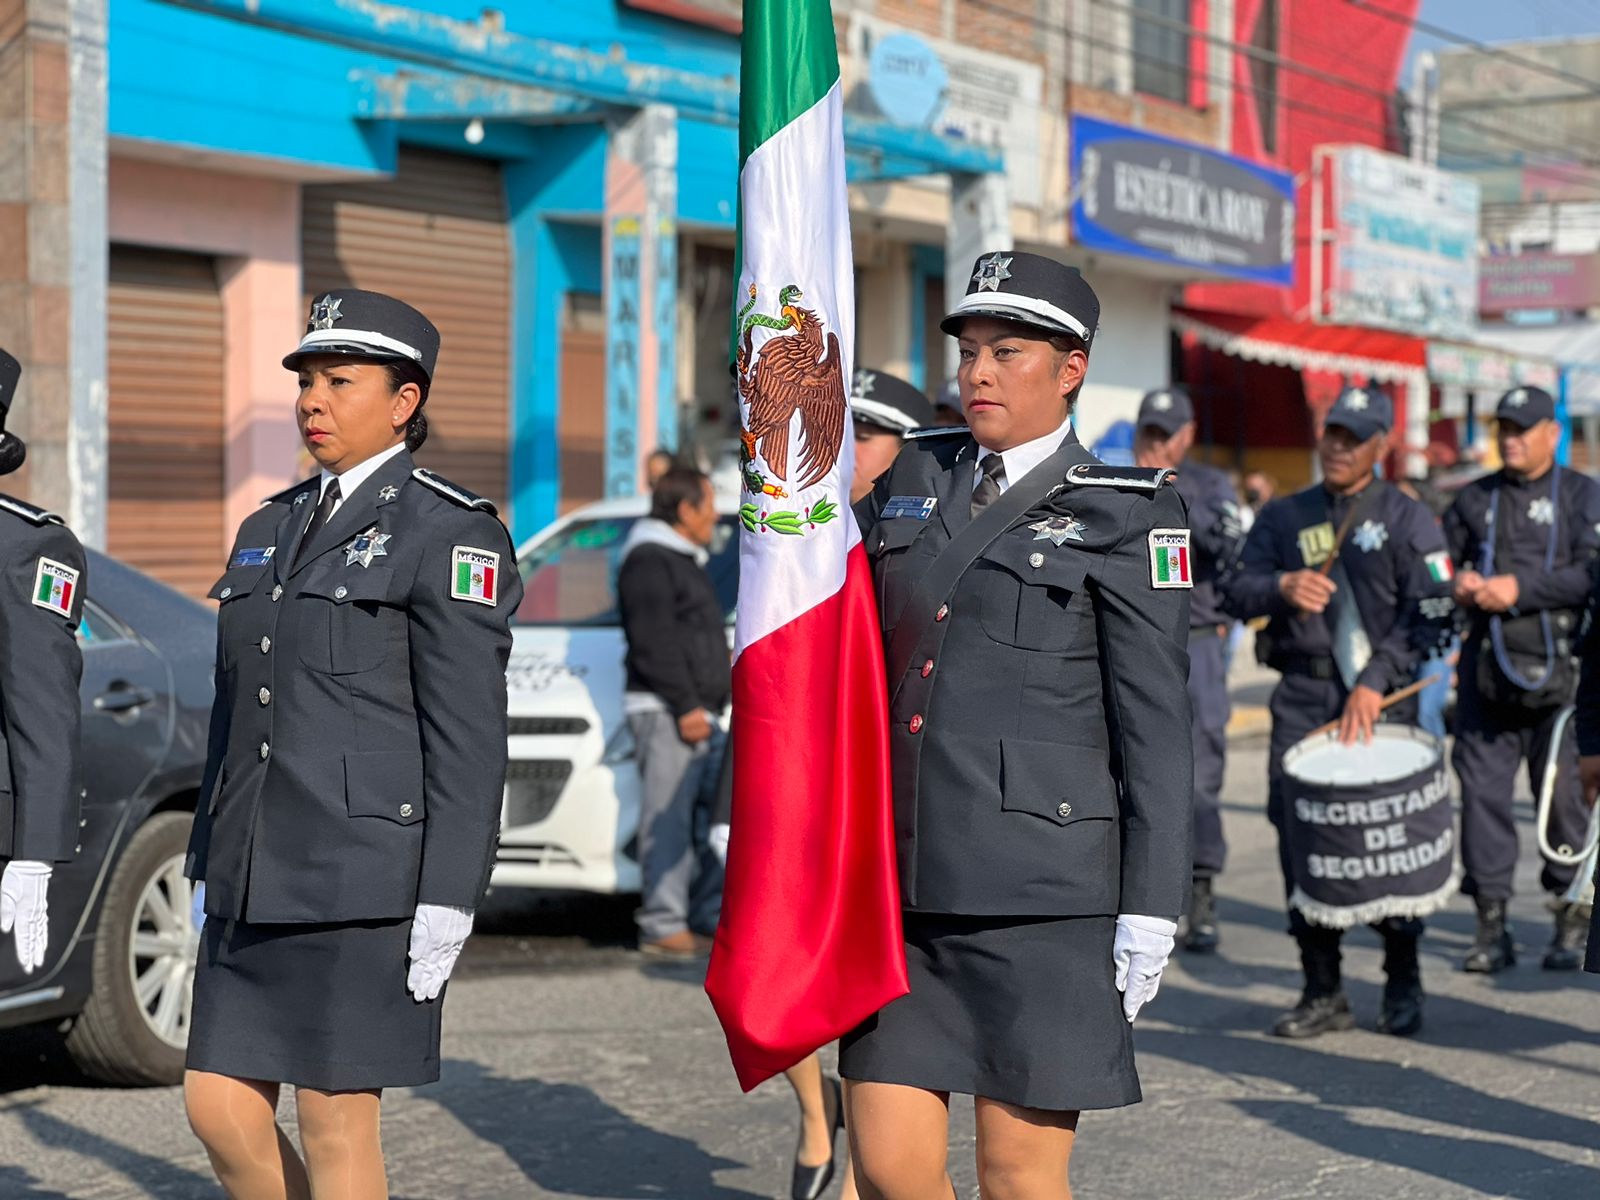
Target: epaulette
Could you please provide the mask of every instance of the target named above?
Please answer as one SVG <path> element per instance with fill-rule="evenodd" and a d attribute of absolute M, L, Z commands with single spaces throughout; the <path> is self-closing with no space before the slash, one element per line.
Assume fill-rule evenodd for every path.
<path fill-rule="evenodd" d="M 302 503 L 304 497 L 308 497 L 315 486 L 320 484 L 320 474 L 296 483 L 278 493 L 264 498 L 261 502 L 263 506 L 279 502 L 294 504 Z"/>
<path fill-rule="evenodd" d="M 967 426 L 937 426 L 914 429 L 908 431 L 902 435 L 906 440 L 920 440 L 938 438 L 956 435 L 967 435 L 971 432 Z"/>
<path fill-rule="evenodd" d="M 441 477 L 427 468 L 414 468 L 412 475 L 418 482 L 462 507 L 484 511 L 492 515 L 498 515 L 496 506 L 490 500 L 467 491 Z"/>
<path fill-rule="evenodd" d="M 51 523 L 65 526 L 65 521 L 59 515 L 8 496 L 0 496 L 0 510 L 8 511 L 21 518 L 39 526 Z"/>
<path fill-rule="evenodd" d="M 1153 492 L 1176 479 L 1177 472 L 1170 468 L 1144 468 L 1086 464 L 1078 464 L 1068 469 L 1066 476 L 1068 484 L 1078 486 L 1097 486 L 1132 489 Z"/>

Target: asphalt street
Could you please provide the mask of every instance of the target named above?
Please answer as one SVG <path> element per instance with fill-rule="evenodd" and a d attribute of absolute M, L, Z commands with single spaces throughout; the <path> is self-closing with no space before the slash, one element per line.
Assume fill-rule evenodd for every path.
<path fill-rule="evenodd" d="M 1468 977 L 1453 969 L 1473 929 L 1466 900 L 1431 922 L 1426 946 L 1427 1024 L 1421 1038 L 1403 1043 L 1371 1032 L 1381 981 L 1376 939 L 1364 929 L 1352 935 L 1345 969 L 1361 1029 L 1300 1044 L 1270 1039 L 1263 1030 L 1297 995 L 1298 975 L 1283 923 L 1271 834 L 1263 817 L 1265 745 L 1245 719 L 1230 760 L 1227 817 L 1233 856 L 1221 889 L 1224 942 L 1216 957 L 1179 957 L 1136 1030 L 1145 1103 L 1083 1117 L 1073 1179 L 1079 1200 L 1348 1200 L 1489 1197 L 1565 1200 L 1600 1196 L 1600 977 L 1545 974 L 1537 962 L 1549 931 L 1526 851 L 1515 914 L 1522 962 L 1499 978 Z M 487 1200 L 514 1197 L 703 1198 L 772 1197 L 787 1194 L 795 1106 L 781 1081 L 741 1096 L 695 970 L 643 964 L 630 949 L 629 906 L 614 900 L 541 900 L 495 895 L 448 1002 L 441 1083 L 388 1096 L 383 1124 L 394 1196 L 411 1200 Z M 9 1200 L 215 1197 L 204 1155 L 185 1126 L 179 1091 L 102 1089 L 75 1078 L 44 1036 L 6 1035 L 0 1072 L 0 1199 Z M 961 1198 L 976 1197 L 970 1101 L 953 1104 L 951 1169 Z"/>

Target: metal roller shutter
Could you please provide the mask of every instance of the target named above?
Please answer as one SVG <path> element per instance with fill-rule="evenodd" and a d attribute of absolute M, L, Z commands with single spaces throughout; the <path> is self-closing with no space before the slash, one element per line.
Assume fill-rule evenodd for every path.
<path fill-rule="evenodd" d="M 114 555 L 191 595 L 203 596 L 225 564 L 230 531 L 225 528 L 224 324 L 214 265 L 209 257 L 115 245 L 111 248 L 107 305 L 109 397 L 108 420 L 108 548 Z"/>
<path fill-rule="evenodd" d="M 424 312 L 441 332 L 441 351 L 427 405 L 431 436 L 417 460 L 456 482 L 504 506 L 508 488 L 510 421 L 511 262 L 503 183 L 498 165 L 477 159 L 402 146 L 394 180 L 304 187 L 302 236 L 304 286 L 309 300 L 331 288 L 352 287 L 391 294 Z"/>

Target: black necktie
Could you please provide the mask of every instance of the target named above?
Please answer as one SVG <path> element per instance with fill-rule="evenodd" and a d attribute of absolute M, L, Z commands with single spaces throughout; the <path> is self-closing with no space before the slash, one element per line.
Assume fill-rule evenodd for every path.
<path fill-rule="evenodd" d="M 1002 494 L 1005 477 L 1004 463 L 1002 455 L 998 453 L 992 453 L 983 458 L 980 464 L 981 477 L 974 487 L 971 506 L 971 516 L 975 517 Z"/>
<path fill-rule="evenodd" d="M 326 526 L 341 497 L 339 482 L 336 478 L 330 482 L 321 499 L 300 542 L 296 555 L 297 563 L 320 530 Z"/>

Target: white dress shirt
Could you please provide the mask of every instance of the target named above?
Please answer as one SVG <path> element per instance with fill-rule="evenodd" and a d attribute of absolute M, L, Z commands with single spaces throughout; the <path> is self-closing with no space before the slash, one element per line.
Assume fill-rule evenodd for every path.
<path fill-rule="evenodd" d="M 983 460 L 994 454 L 999 454 L 1004 464 L 1004 481 L 1001 490 L 1006 490 L 1058 450 L 1070 430 L 1072 421 L 1070 415 L 1057 430 L 1049 434 L 1004 451 L 994 451 L 981 448 L 975 464 L 975 481 L 981 477 Z"/>
<path fill-rule="evenodd" d="M 340 497 L 329 515 L 330 520 L 361 486 L 385 463 L 406 449 L 405 442 L 401 442 L 337 474 L 325 468 L 321 471 L 321 479 L 319 491 L 319 503 L 330 482 L 337 478 L 340 484 Z"/>

